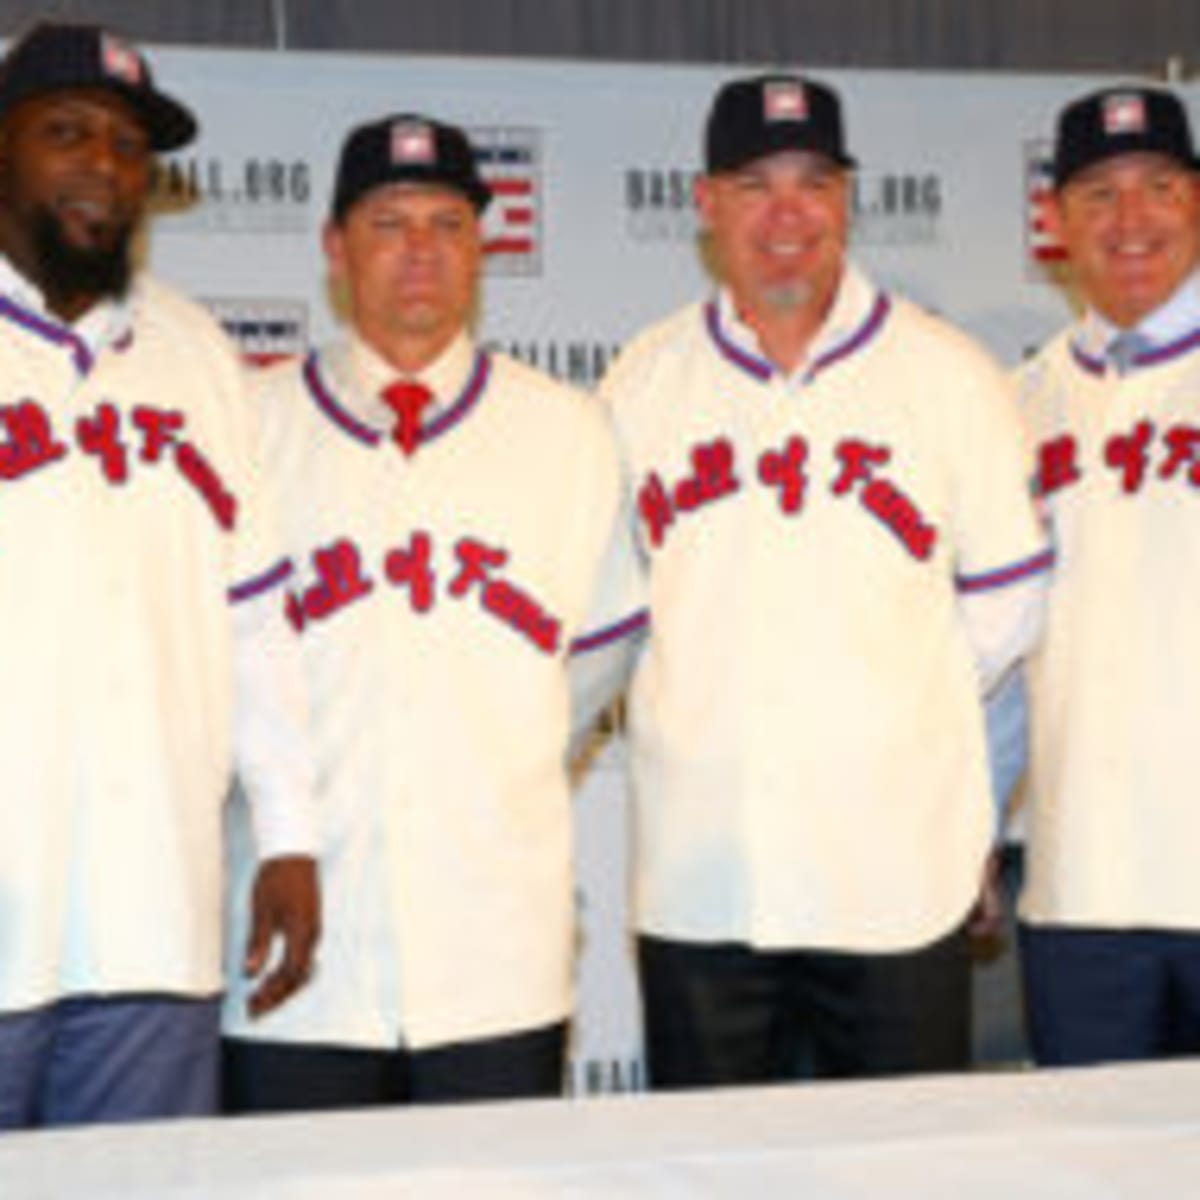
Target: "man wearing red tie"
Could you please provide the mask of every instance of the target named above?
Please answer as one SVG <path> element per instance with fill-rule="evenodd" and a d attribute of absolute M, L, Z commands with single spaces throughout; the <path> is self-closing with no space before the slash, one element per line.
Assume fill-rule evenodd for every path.
<path fill-rule="evenodd" d="M 566 1024 L 571 1007 L 572 889 L 569 795 L 565 764 L 570 718 L 568 659 L 631 626 L 632 571 L 599 570 L 618 520 L 619 470 L 603 412 L 594 402 L 505 357 L 478 349 L 467 331 L 483 257 L 480 218 L 490 198 L 463 131 L 425 117 L 401 114 L 361 125 L 344 142 L 324 244 L 333 281 L 343 291 L 352 329 L 339 344 L 264 373 L 258 386 L 266 443 L 296 575 L 286 608 L 302 639 L 315 729 L 319 796 L 324 822 L 325 948 L 309 993 L 283 1018 L 248 1019 L 234 970 L 226 1012 L 226 1100 L 235 1112 L 556 1094 L 561 1087 Z M 235 937 L 247 918 L 234 908 Z M 243 858 L 234 853 L 235 888 Z"/>

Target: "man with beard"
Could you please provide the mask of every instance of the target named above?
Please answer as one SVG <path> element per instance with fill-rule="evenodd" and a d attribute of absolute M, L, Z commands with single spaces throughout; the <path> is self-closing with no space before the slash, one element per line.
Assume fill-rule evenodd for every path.
<path fill-rule="evenodd" d="M 722 286 L 713 300 L 687 308 L 635 339 L 602 385 L 617 422 L 649 575 L 649 639 L 634 682 L 630 709 L 636 821 L 635 901 L 650 1083 L 662 1088 L 788 1079 L 804 1045 L 819 1076 L 851 1076 L 962 1068 L 969 1055 L 969 975 L 965 929 L 984 874 L 992 828 L 980 698 L 1033 639 L 1049 552 L 1028 496 L 1028 472 L 1013 398 L 1003 372 L 963 335 L 874 284 L 846 258 L 851 180 L 838 97 L 828 87 L 786 73 L 736 80 L 718 91 L 707 125 L 707 168 L 695 195 Z"/>
<path fill-rule="evenodd" d="M 184 145 L 196 131 L 190 112 L 157 90 L 146 62 L 134 48 L 94 26 L 42 24 L 14 45 L 0 68 L 0 462 L 5 519 L 0 538 L 0 656 L 12 709 L 0 732 L 0 830 L 0 1129 L 203 1114 L 215 1108 L 220 959 L 222 805 L 234 759 L 253 799 L 260 866 L 254 892 L 255 920 L 243 967 L 259 981 L 250 1001 L 255 1012 L 273 1008 L 300 985 L 308 972 L 316 928 L 314 836 L 298 662 L 275 598 L 285 573 L 255 480 L 252 431 L 237 358 L 211 319 L 181 297 L 131 270 L 130 243 L 146 200 L 152 153 Z"/>

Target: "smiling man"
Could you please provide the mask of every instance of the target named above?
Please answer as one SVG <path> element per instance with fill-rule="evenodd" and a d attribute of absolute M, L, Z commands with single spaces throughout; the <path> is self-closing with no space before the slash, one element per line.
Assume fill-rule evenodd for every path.
<path fill-rule="evenodd" d="M 42 24 L 12 46 L 0 70 L 0 428 L 5 520 L 1 537 L 0 656 L 13 708 L 0 733 L 5 779 L 0 802 L 0 1128 L 199 1115 L 216 1110 L 221 977 L 221 818 L 228 777 L 237 761 L 255 814 L 253 936 L 241 962 L 253 1011 L 267 1011 L 304 983 L 318 927 L 313 825 L 302 688 L 294 639 L 270 597 L 285 573 L 257 482 L 254 438 L 237 357 L 213 321 L 197 307 L 133 268 L 130 245 L 144 209 L 153 154 L 187 144 L 197 128 L 189 111 L 157 89 L 147 63 L 133 47 L 94 26 Z"/>
<path fill-rule="evenodd" d="M 718 91 L 707 122 L 706 169 L 695 196 L 721 285 L 713 299 L 687 308 L 634 340 L 603 384 L 618 426 L 649 574 L 649 640 L 634 682 L 631 707 L 636 815 L 636 910 L 650 1080 L 656 1088 L 789 1079 L 808 1041 L 817 1074 L 836 1077 L 957 1068 L 967 1063 L 969 978 L 965 927 L 983 878 L 991 827 L 981 695 L 1033 638 L 1048 551 L 1028 497 L 1026 464 L 1014 402 L 1004 375 L 969 339 L 874 284 L 847 259 L 851 175 L 838 96 L 816 81 L 783 74 L 735 80 Z"/>
<path fill-rule="evenodd" d="M 574 951 L 570 796 L 566 768 L 570 707 L 568 659 L 606 644 L 604 613 L 623 618 L 633 572 L 601 571 L 601 561 L 618 526 L 619 463 L 603 410 L 597 403 L 473 341 L 469 326 L 483 265 L 482 216 L 491 196 L 459 128 L 419 115 L 397 113 L 351 130 L 343 145 L 324 244 L 332 281 L 346 301 L 351 327 L 339 342 L 265 374 L 259 388 L 268 462 L 282 498 L 288 543 L 298 571 L 287 609 L 302 638 L 317 745 L 326 917 L 321 969 L 303 1004 L 252 1023 L 234 989 L 227 1010 L 227 1103 L 236 1112 L 554 1095 L 561 1092 Z M 240 939 L 247 917 L 235 905 L 232 925 Z"/>
<path fill-rule="evenodd" d="M 1191 776 L 1191 742 L 1200 717 L 1200 642 L 1192 587 L 1200 581 L 1200 500 L 1200 177 L 1186 111 L 1178 98 L 1166 90 L 1128 85 L 1095 92 L 1064 108 L 1057 127 L 1053 219 L 1087 310 L 1022 371 L 1022 392 L 1039 450 L 1038 480 L 1062 563 L 1051 590 L 1045 643 L 1030 665 L 1032 801 L 1022 943 L 1032 1046 L 1041 1063 L 1071 1064 L 1200 1052 L 1200 901 L 1194 850 L 1200 835 L 1200 813 Z"/>
<path fill-rule="evenodd" d="M 151 153 L 148 134 L 126 102 L 100 88 L 83 88 L 31 98 L 9 118 L 6 136 L 6 203 L 0 214 L 3 243 L 10 262 L 25 275 L 40 280 L 48 306 L 69 323 L 87 311 L 99 296 L 122 298 L 128 290 L 131 272 L 130 244 L 145 196 Z M 101 144 L 99 166 L 79 149 L 92 136 Z"/>

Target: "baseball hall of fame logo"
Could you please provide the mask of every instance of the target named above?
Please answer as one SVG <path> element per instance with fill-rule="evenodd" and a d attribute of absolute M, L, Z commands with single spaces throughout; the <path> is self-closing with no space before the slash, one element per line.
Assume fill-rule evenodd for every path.
<path fill-rule="evenodd" d="M 1048 140 L 1025 141 L 1024 150 L 1025 258 L 1028 276 L 1048 281 L 1055 271 L 1065 264 L 1067 256 L 1065 247 L 1055 234 L 1046 215 L 1053 191 L 1052 146 Z"/>
<path fill-rule="evenodd" d="M 509 127 L 471 127 L 467 131 L 476 152 L 476 160 L 480 173 L 492 192 L 493 199 L 484 215 L 483 229 L 486 272 L 491 275 L 516 276 L 539 276 L 542 272 L 543 237 L 542 156 L 540 132 L 534 129 Z"/>
<path fill-rule="evenodd" d="M 236 344 L 247 362 L 259 366 L 303 353 L 309 342 L 308 306 L 304 301 L 272 298 L 205 298 L 202 302 Z"/>

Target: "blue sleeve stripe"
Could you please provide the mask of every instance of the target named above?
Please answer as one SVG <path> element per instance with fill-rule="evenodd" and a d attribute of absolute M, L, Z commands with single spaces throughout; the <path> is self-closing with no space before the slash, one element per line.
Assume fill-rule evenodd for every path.
<path fill-rule="evenodd" d="M 1052 568 L 1056 555 L 1051 547 L 1041 553 L 1017 563 L 982 574 L 970 576 L 960 575 L 956 577 L 956 586 L 961 593 L 970 593 L 984 591 L 1006 586 Z"/>
<path fill-rule="evenodd" d="M 649 622 L 649 612 L 643 609 L 614 624 L 574 639 L 570 645 L 569 654 L 587 653 L 603 647 L 630 635 L 648 626 Z"/>
<path fill-rule="evenodd" d="M 273 589 L 286 581 L 293 573 L 293 565 L 290 559 L 283 559 L 268 570 L 228 589 L 227 597 L 230 603 L 235 604 L 252 599 Z"/>

